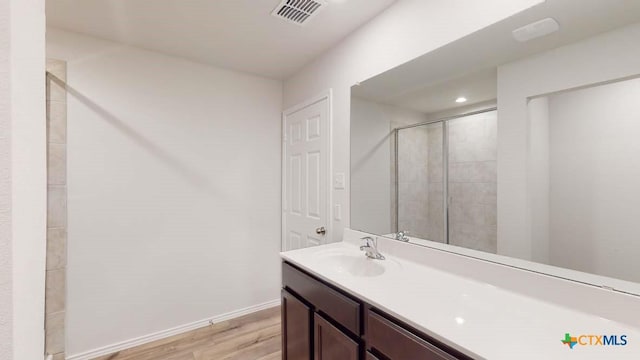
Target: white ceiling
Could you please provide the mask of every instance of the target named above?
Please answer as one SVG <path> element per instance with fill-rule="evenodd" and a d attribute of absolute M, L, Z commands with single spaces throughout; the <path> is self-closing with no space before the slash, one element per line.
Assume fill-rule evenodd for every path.
<path fill-rule="evenodd" d="M 393 105 L 404 108 L 411 109 L 424 113 L 430 114 L 454 108 L 463 107 L 495 100 L 497 96 L 497 68 L 491 68 L 485 70 L 448 80 L 441 83 L 430 84 L 413 92 L 401 96 L 392 100 Z M 463 103 L 457 103 L 453 102 L 459 97 L 464 97 L 468 100 Z"/>
<path fill-rule="evenodd" d="M 337 43 L 347 35 L 391 5 L 397 0 L 329 0 L 327 5 L 303 27 L 288 23 L 269 14 L 279 4 L 281 0 L 46 0 L 47 26 L 77 32 L 186 58 L 199 62 L 279 79 L 287 77 Z"/>
<path fill-rule="evenodd" d="M 522 58 L 568 44 L 633 23 L 640 22 L 640 0 L 548 0 L 543 3 L 393 69 L 367 80 L 352 88 L 352 95 L 365 99 L 408 108 L 427 113 L 442 111 L 461 106 L 453 101 L 459 96 L 465 96 L 470 100 L 462 106 L 497 98 L 495 71 L 497 66 Z M 546 17 L 552 17 L 560 23 L 560 31 L 551 35 L 524 43 L 516 42 L 510 33 L 515 29 Z"/>

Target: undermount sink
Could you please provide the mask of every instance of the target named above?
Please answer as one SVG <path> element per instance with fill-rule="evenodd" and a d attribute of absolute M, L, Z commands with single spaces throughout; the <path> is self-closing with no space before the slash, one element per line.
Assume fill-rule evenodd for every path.
<path fill-rule="evenodd" d="M 317 258 L 323 266 L 339 273 L 346 273 L 353 276 L 364 277 L 373 277 L 382 275 L 386 271 L 386 267 L 382 264 L 383 262 L 396 263 L 391 260 L 378 260 L 370 259 L 363 254 L 349 254 L 337 251 L 329 251 L 318 254 Z"/>

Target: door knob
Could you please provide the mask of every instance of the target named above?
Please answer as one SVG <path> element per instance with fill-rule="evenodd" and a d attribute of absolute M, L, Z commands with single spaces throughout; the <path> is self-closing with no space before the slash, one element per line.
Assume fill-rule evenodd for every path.
<path fill-rule="evenodd" d="M 327 232 L 326 231 L 325 227 L 319 227 L 321 228 L 316 228 L 316 234 L 323 235 Z"/>

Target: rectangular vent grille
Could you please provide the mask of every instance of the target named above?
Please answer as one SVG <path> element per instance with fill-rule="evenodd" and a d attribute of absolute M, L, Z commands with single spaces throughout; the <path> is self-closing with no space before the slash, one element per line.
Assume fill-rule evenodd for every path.
<path fill-rule="evenodd" d="M 324 0 L 284 0 L 273 10 L 272 15 L 293 23 L 300 25 L 304 24 L 318 13 L 319 9 L 326 4 Z"/>

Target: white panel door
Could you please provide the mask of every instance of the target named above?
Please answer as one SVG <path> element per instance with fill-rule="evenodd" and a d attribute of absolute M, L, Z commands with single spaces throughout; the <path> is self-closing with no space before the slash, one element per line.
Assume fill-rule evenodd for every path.
<path fill-rule="evenodd" d="M 329 118 L 327 97 L 319 101 L 284 116 L 284 128 L 283 201 L 283 250 L 288 250 L 318 245 L 325 243 L 326 237 L 329 233 L 328 224 L 328 127 Z"/>

